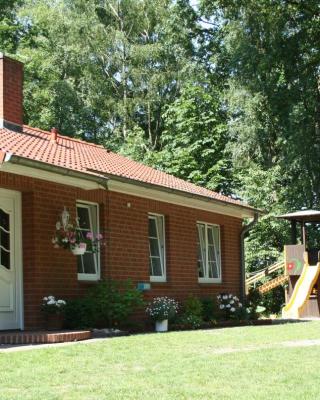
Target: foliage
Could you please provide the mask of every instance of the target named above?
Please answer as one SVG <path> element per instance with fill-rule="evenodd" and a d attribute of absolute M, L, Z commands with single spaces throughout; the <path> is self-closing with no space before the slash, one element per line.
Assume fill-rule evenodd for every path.
<path fill-rule="evenodd" d="M 86 232 L 85 236 L 80 229 L 77 220 L 74 224 L 68 223 L 65 226 L 60 220 L 56 224 L 56 228 L 55 233 L 52 239 L 52 242 L 55 248 L 61 248 L 73 250 L 78 247 L 83 249 L 94 253 L 99 250 L 99 243 L 103 237 L 100 233 L 96 234 L 90 231 Z"/>
<path fill-rule="evenodd" d="M 133 285 L 130 280 L 124 281 L 102 280 L 89 289 L 88 293 L 83 298 L 70 300 L 66 308 L 66 323 L 69 328 L 96 328 L 98 327 L 111 328 L 124 326 L 132 313 L 144 304 L 141 293 Z"/>
<path fill-rule="evenodd" d="M 42 300 L 41 308 L 42 312 L 46 315 L 51 314 L 55 314 L 60 315 L 58 314 L 63 314 L 67 304 L 65 300 L 61 299 L 56 299 L 55 296 L 49 295 L 50 296 L 45 296 Z"/>
<path fill-rule="evenodd" d="M 238 311 L 243 308 L 243 306 L 241 302 L 240 304 L 239 298 L 230 293 L 222 293 L 218 295 L 217 296 L 217 303 L 218 301 L 220 311 L 223 313 L 225 318 L 228 319 L 233 318 L 237 316 L 237 311 Z"/>
<path fill-rule="evenodd" d="M 200 300 L 202 304 L 202 315 L 203 319 L 205 322 L 209 322 L 213 320 L 216 316 L 217 312 L 216 307 L 216 303 L 213 298 L 201 298 Z"/>
<path fill-rule="evenodd" d="M 203 313 L 203 306 L 201 300 L 196 297 L 190 294 L 183 305 L 183 313 L 179 317 L 177 321 L 178 324 L 183 326 L 189 328 L 195 329 L 200 327 L 203 321 L 202 315 Z"/>
<path fill-rule="evenodd" d="M 106 327 L 115 327 L 124 325 L 129 316 L 138 308 L 143 306 L 144 303 L 141 292 L 135 288 L 130 280 L 122 281 L 106 280 L 102 280 L 88 291 L 87 297 L 94 305 L 94 314 L 96 326 L 98 325 Z"/>
<path fill-rule="evenodd" d="M 146 309 L 146 313 L 154 320 L 157 321 L 161 321 L 169 319 L 169 320 L 173 318 L 176 314 L 178 310 L 179 306 L 177 301 L 171 298 L 169 298 L 165 296 L 161 297 L 157 297 L 152 300 L 148 305 Z"/>
<path fill-rule="evenodd" d="M 95 308 L 95 303 L 92 299 L 87 297 L 82 297 L 84 298 L 79 298 L 68 300 L 65 310 L 65 327 L 69 329 L 83 329 L 92 328 L 96 327 Z"/>

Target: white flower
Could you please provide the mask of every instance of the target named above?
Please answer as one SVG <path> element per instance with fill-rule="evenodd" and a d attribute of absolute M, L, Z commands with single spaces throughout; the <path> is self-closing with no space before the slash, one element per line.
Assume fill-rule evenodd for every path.
<path fill-rule="evenodd" d="M 239 301 L 239 298 L 236 296 L 234 296 L 234 300 L 237 301 Z"/>
<path fill-rule="evenodd" d="M 223 295 L 222 299 L 223 298 L 225 300 L 229 299 L 228 298 L 228 295 Z"/>
<path fill-rule="evenodd" d="M 229 310 L 232 312 L 235 312 L 236 309 L 233 307 Z"/>
<path fill-rule="evenodd" d="M 60 230 L 61 229 L 61 225 L 60 221 L 57 221 L 56 224 L 56 230 Z"/>
<path fill-rule="evenodd" d="M 234 297 L 233 296 L 232 294 L 229 294 L 229 297 L 230 299 Z"/>
<path fill-rule="evenodd" d="M 48 305 L 52 305 L 56 304 L 55 300 L 52 299 L 47 302 Z"/>
<path fill-rule="evenodd" d="M 220 309 L 224 309 L 225 307 L 222 303 L 220 306 Z"/>
<path fill-rule="evenodd" d="M 48 299 L 49 298 L 45 297 L 44 296 L 43 301 L 47 301 Z"/>
<path fill-rule="evenodd" d="M 239 307 L 242 307 L 242 303 L 239 302 L 238 306 L 239 304 Z"/>
<path fill-rule="evenodd" d="M 229 303 L 228 305 L 227 303 L 226 308 L 230 308 L 231 307 Z"/>
<path fill-rule="evenodd" d="M 231 299 L 230 304 L 234 304 L 234 300 L 232 300 Z"/>

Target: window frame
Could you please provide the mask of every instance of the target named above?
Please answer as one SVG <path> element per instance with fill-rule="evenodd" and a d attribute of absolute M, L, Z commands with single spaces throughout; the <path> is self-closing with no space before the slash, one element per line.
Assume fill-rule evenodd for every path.
<path fill-rule="evenodd" d="M 202 221 L 196 221 L 197 247 L 197 254 L 198 252 L 198 243 L 200 239 L 199 236 L 198 225 L 200 224 L 205 226 L 205 247 L 206 255 L 204 269 L 205 277 L 199 277 L 199 272 L 197 268 L 198 274 L 198 283 L 215 283 L 219 284 L 222 283 L 222 274 L 221 251 L 221 226 L 218 224 L 210 223 Z M 218 257 L 217 258 L 218 267 L 217 269 L 219 274 L 218 278 L 209 278 L 208 274 L 209 268 L 208 269 L 209 264 L 208 262 L 209 258 L 208 253 L 209 255 L 208 236 L 208 227 L 218 227 L 218 246 L 217 253 Z M 198 256 L 197 258 L 197 265 L 198 263 Z"/>
<path fill-rule="evenodd" d="M 163 283 L 167 282 L 166 263 L 166 232 L 165 219 L 165 215 L 156 213 L 148 213 L 148 235 L 149 257 L 149 266 L 150 282 L 156 282 Z M 151 275 L 150 266 L 151 255 L 150 244 L 149 227 L 149 223 L 150 219 L 151 219 L 155 220 L 156 224 L 157 235 L 160 258 L 162 272 L 163 272 L 161 276 Z M 162 220 L 163 234 L 162 232 L 163 248 L 161 252 L 161 237 L 159 234 L 159 228 L 158 219 L 161 218 Z"/>
<path fill-rule="evenodd" d="M 76 214 L 78 218 L 78 206 L 89 210 L 89 215 L 90 227 L 93 228 L 91 211 L 94 206 L 96 209 L 96 219 L 97 229 L 95 234 L 100 234 L 100 222 L 99 203 L 82 200 L 76 200 Z M 95 252 L 97 253 L 93 253 L 94 257 L 94 262 L 96 269 L 96 274 L 81 273 L 77 272 L 77 277 L 78 281 L 98 281 L 101 276 L 100 255 L 100 251 Z M 82 254 L 81 256 L 76 256 L 83 258 Z"/>

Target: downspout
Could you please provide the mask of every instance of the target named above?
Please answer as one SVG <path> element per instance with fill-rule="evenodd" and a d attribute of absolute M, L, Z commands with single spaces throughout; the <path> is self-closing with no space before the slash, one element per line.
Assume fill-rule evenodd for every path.
<path fill-rule="evenodd" d="M 247 234 L 253 227 L 258 221 L 259 214 L 258 213 L 254 213 L 254 217 L 252 221 L 248 224 L 243 226 L 240 236 L 240 252 L 241 274 L 241 280 L 240 297 L 242 302 L 244 302 L 246 294 L 245 287 L 245 281 L 246 277 L 245 272 L 245 246 L 244 241 Z"/>

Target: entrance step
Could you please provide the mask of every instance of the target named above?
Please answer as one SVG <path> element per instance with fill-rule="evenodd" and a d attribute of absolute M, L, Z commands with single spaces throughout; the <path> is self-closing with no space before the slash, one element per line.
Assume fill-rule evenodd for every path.
<path fill-rule="evenodd" d="M 50 332 L 46 331 L 14 331 L 0 332 L 0 345 L 33 344 L 54 343 L 58 343 L 76 341 L 86 340 L 91 338 L 91 330 L 83 330 L 81 331 L 54 331 Z"/>

